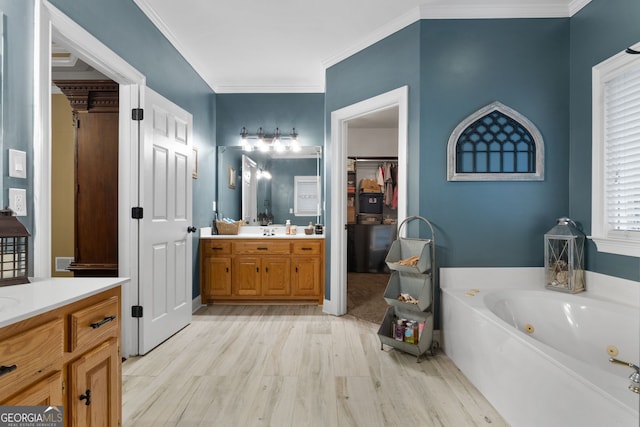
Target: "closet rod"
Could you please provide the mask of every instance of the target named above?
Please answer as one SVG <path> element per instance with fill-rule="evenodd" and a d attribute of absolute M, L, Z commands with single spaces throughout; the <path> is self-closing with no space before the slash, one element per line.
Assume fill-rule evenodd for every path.
<path fill-rule="evenodd" d="M 357 162 L 397 162 L 399 158 L 395 157 L 393 158 L 387 157 L 383 157 L 375 158 L 377 157 L 372 157 L 370 158 L 352 158 Z"/>

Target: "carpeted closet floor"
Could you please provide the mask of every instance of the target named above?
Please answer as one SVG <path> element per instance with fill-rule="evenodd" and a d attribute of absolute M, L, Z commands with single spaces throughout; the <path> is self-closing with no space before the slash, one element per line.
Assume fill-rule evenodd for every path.
<path fill-rule="evenodd" d="M 347 314 L 374 323 L 380 323 L 386 314 L 387 304 L 384 298 L 384 293 L 391 274 L 355 273 L 350 271 L 347 275 Z"/>

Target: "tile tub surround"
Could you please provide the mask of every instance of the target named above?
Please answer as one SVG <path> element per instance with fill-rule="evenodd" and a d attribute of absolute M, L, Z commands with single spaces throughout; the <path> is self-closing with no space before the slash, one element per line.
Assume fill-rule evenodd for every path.
<path fill-rule="evenodd" d="M 614 380 L 621 387 L 616 398 L 594 384 L 607 376 L 596 373 L 589 367 L 533 339 L 497 318 L 484 304 L 482 295 L 501 289 L 522 289 L 535 290 L 555 296 L 560 293 L 544 289 L 543 268 L 454 268 L 441 270 L 443 318 L 443 347 L 445 352 L 470 380 L 512 425 L 524 426 L 547 425 L 576 425 L 595 426 L 604 425 L 637 426 L 638 420 L 637 404 L 632 403 L 639 397 L 627 389 L 627 376 L 633 371 L 621 367 L 620 377 Z M 637 310 L 640 299 L 640 283 L 587 272 L 587 291 L 576 295 L 588 305 L 590 300 L 612 302 Z M 474 298 L 465 295 L 472 289 L 479 290 Z M 604 348 L 601 356 L 606 360 L 608 356 Z M 565 295 L 569 302 L 573 295 Z M 635 364 L 639 360 L 629 360 Z"/>

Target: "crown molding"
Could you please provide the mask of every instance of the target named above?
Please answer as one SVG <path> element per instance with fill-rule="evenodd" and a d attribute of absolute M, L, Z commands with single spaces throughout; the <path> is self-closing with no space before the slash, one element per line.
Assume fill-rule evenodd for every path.
<path fill-rule="evenodd" d="M 352 45 L 321 61 L 322 67 L 326 69 L 357 53 L 421 19 L 503 19 L 526 18 L 565 18 L 573 16 L 592 0 L 571 0 L 568 4 L 559 5 L 553 2 L 546 4 L 537 4 L 526 3 L 507 6 L 503 3 L 495 3 L 487 2 L 480 5 L 447 5 L 426 3 L 409 11 L 387 23 Z M 324 84 L 316 86 L 240 85 L 213 84 L 204 78 L 206 67 L 195 57 L 188 54 L 188 50 L 181 44 L 170 29 L 155 11 L 148 0 L 134 0 L 134 2 L 193 68 L 208 86 L 216 93 L 323 93 L 325 89 Z"/>
<path fill-rule="evenodd" d="M 336 64 L 362 50 L 399 31 L 408 26 L 421 19 L 420 8 L 415 8 L 382 26 L 358 42 L 328 58 L 322 61 L 322 64 L 326 69 Z"/>
<path fill-rule="evenodd" d="M 207 75 L 203 71 L 207 69 L 196 57 L 189 55 L 187 49 L 180 43 L 178 39 L 157 13 L 151 5 L 149 0 L 133 0 L 138 7 L 174 47 L 191 66 L 206 84 L 215 92 L 214 88 L 203 76 Z"/>
<path fill-rule="evenodd" d="M 221 84 L 223 85 L 216 85 L 212 88 L 217 94 L 242 93 L 324 93 L 325 89 L 324 84 L 321 86 L 292 86 L 284 85 L 280 86 L 276 85 L 229 85 Z"/>

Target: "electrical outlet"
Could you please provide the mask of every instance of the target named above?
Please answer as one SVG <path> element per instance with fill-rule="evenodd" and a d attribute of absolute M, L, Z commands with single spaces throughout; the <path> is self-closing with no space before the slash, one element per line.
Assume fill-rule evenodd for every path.
<path fill-rule="evenodd" d="M 9 188 L 9 208 L 14 212 L 16 216 L 27 216 L 27 206 L 26 189 Z"/>
<path fill-rule="evenodd" d="M 214 202 L 213 200 L 212 207 L 213 212 L 216 212 L 217 208 L 216 210 L 217 205 L 216 207 L 217 204 L 215 200 Z"/>

